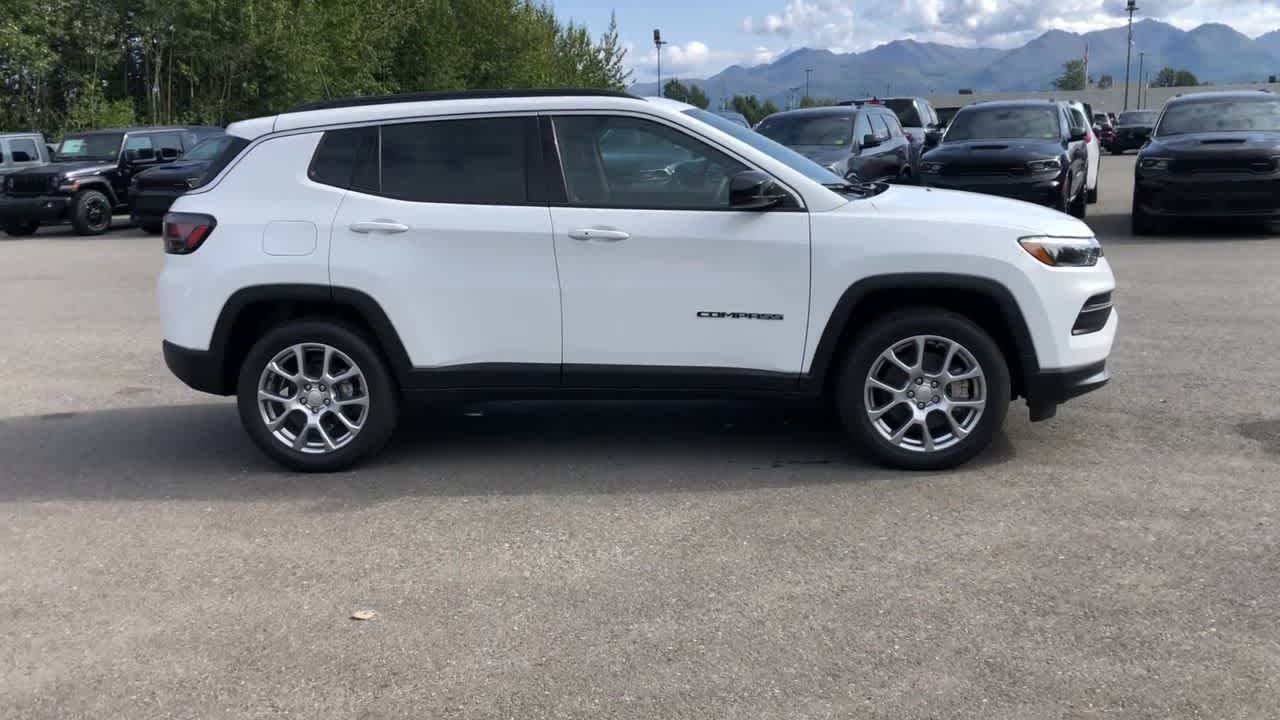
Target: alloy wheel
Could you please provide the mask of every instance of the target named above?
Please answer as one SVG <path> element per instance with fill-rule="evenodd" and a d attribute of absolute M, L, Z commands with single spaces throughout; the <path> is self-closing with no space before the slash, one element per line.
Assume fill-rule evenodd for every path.
<path fill-rule="evenodd" d="M 988 389 L 985 373 L 971 351 L 955 341 L 937 335 L 918 335 L 898 341 L 879 354 L 873 362 L 864 383 L 864 407 L 871 424 L 882 438 L 896 447 L 913 452 L 930 453 L 946 450 L 960 443 L 974 431 L 986 410 Z"/>
<path fill-rule="evenodd" d="M 370 395 L 364 373 L 348 355 L 333 347 L 322 343 L 300 343 L 287 348 L 276 354 L 260 374 L 257 394 L 259 414 L 272 436 L 284 446 L 305 454 L 324 454 L 336 451 L 350 444 L 365 426 L 369 417 Z"/>

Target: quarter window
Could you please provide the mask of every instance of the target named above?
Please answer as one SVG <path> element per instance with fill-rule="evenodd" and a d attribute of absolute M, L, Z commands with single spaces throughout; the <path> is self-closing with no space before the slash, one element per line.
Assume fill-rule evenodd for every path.
<path fill-rule="evenodd" d="M 534 119 L 515 117 L 453 120 L 387 125 L 381 129 L 381 194 L 402 200 L 420 202 L 474 204 L 522 204 L 528 201 L 527 171 L 531 147 L 530 136 Z"/>
<path fill-rule="evenodd" d="M 154 141 L 158 158 L 162 150 L 168 149 L 176 151 L 180 155 L 183 150 L 181 142 L 180 135 L 176 133 L 166 133 L 154 136 Z"/>
<path fill-rule="evenodd" d="M 874 135 L 869 118 L 866 114 L 859 114 L 856 121 L 854 135 L 856 142 L 862 143 L 867 135 Z"/>
<path fill-rule="evenodd" d="M 873 117 L 872 124 L 876 137 L 883 142 L 888 140 L 891 136 L 888 125 L 884 116 L 878 114 Z"/>
<path fill-rule="evenodd" d="M 145 135 L 131 135 L 126 139 L 125 150 L 154 149 L 151 136 Z"/>
<path fill-rule="evenodd" d="M 554 123 L 569 203 L 573 205 L 657 209 L 727 209 L 729 205 L 729 178 L 746 169 L 744 165 L 684 133 L 655 122 L 620 116 L 563 116 L 555 119 Z"/>
<path fill-rule="evenodd" d="M 323 135 L 308 170 L 308 176 L 312 181 L 345 189 L 352 189 L 363 192 L 376 193 L 380 190 L 377 159 L 378 145 L 378 127 L 372 126 L 328 131 Z"/>

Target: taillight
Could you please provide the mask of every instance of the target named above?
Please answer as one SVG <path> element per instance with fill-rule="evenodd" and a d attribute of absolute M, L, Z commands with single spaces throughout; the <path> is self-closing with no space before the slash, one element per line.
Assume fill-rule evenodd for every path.
<path fill-rule="evenodd" d="M 1093 142 L 1094 138 L 1093 134 L 1091 130 L 1087 130 L 1084 142 L 1087 144 Z"/>
<path fill-rule="evenodd" d="M 165 253 L 184 255 L 195 252 L 208 237 L 216 226 L 216 219 L 209 215 L 189 213 L 169 213 L 164 216 L 164 228 L 163 232 Z"/>

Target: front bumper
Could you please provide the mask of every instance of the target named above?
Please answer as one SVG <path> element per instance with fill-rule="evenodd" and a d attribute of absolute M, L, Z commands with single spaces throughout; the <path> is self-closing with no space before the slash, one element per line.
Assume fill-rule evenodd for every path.
<path fill-rule="evenodd" d="M 182 347 L 164 340 L 162 346 L 165 363 L 173 375 L 193 389 L 217 395 L 230 395 L 234 393 L 234 387 L 226 376 L 220 355 L 209 351 L 194 350 Z"/>
<path fill-rule="evenodd" d="M 1167 217 L 1228 217 L 1261 218 L 1280 217 L 1280 176 L 1247 175 L 1197 175 L 1187 179 L 1139 176 L 1135 184 L 1135 205 L 1148 215 Z"/>
<path fill-rule="evenodd" d="M 1077 368 L 1067 369 L 1042 370 L 1029 376 L 1025 382 L 1025 392 L 1027 404 L 1030 409 L 1030 419 L 1034 422 L 1050 419 L 1056 415 L 1057 406 L 1071 399 L 1101 388 L 1110 382 L 1110 375 L 1105 360 Z"/>
<path fill-rule="evenodd" d="M 71 201 L 69 197 L 53 195 L 42 195 L 29 197 L 0 196 L 0 219 L 11 219 L 47 223 L 66 219 Z"/>
<path fill-rule="evenodd" d="M 160 221 L 177 198 L 185 192 L 184 190 L 170 189 L 133 190 L 130 195 L 132 208 L 131 212 L 132 218 L 135 222 Z"/>
<path fill-rule="evenodd" d="M 1052 207 L 1058 206 L 1062 192 L 1062 183 L 1060 179 L 1012 179 L 1007 177 L 993 178 L 978 176 L 973 177 L 938 175 L 923 175 L 925 185 L 942 189 L 957 190 L 987 194 L 1016 199 Z"/>

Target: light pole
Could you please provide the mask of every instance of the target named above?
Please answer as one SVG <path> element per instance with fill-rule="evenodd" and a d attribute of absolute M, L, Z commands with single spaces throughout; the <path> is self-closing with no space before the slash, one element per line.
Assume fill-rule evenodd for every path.
<path fill-rule="evenodd" d="M 1143 69 L 1144 65 L 1145 51 L 1140 52 L 1140 60 L 1138 77 L 1139 81 L 1137 96 L 1137 109 L 1143 109 L 1143 81 L 1144 73 Z"/>
<path fill-rule="evenodd" d="M 663 91 L 661 69 L 661 47 L 667 43 L 661 39 L 660 29 L 655 28 L 653 31 L 653 38 L 657 55 L 658 96 L 663 97 Z"/>
<path fill-rule="evenodd" d="M 1124 111 L 1128 110 L 1130 79 L 1131 56 L 1133 44 L 1133 15 L 1139 9 L 1136 5 L 1136 0 L 1127 0 L 1126 10 L 1129 16 L 1128 27 L 1128 44 L 1126 50 L 1126 67 L 1124 101 Z"/>
<path fill-rule="evenodd" d="M 805 75 L 805 88 L 804 98 L 810 98 L 810 76 L 814 69 L 815 68 L 809 67 L 804 69 Z"/>

